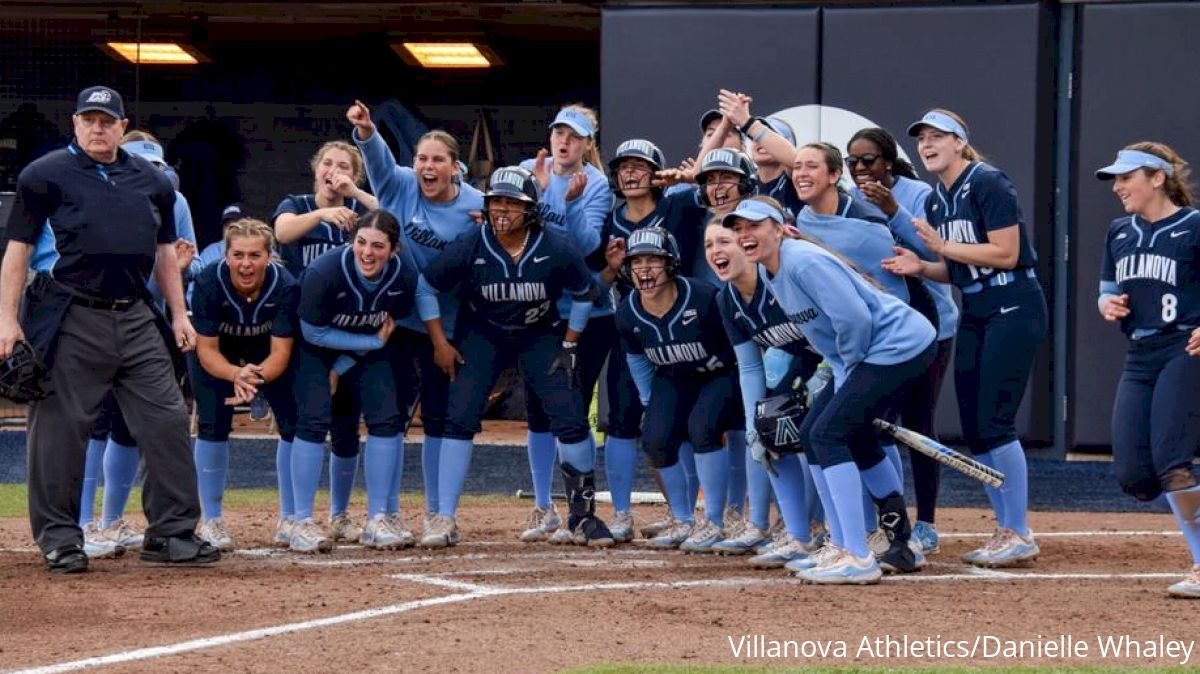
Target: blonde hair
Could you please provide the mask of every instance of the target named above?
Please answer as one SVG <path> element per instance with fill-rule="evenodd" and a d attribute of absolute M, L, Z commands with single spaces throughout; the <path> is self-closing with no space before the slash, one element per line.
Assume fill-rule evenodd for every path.
<path fill-rule="evenodd" d="M 594 109 L 577 102 L 563 106 L 561 110 L 572 110 L 588 118 L 593 128 L 593 134 L 590 139 L 590 144 L 584 155 L 584 161 L 593 165 L 602 171 L 605 169 L 598 151 L 598 133 L 600 128 L 598 114 Z"/>
<path fill-rule="evenodd" d="M 135 141 L 150 142 L 157 144 L 161 146 L 161 142 L 152 134 L 146 131 L 140 130 L 134 130 L 126 133 L 122 138 L 120 142 L 122 144 Z"/>
<path fill-rule="evenodd" d="M 966 144 L 962 151 L 963 157 L 969 161 L 983 162 L 987 161 L 983 154 L 970 144 L 970 142 L 965 139 Z M 934 108 L 931 112 L 938 112 L 947 115 L 959 123 L 969 136 L 970 131 L 964 119 L 958 114 L 947 109 L 939 108 Z"/>
<path fill-rule="evenodd" d="M 320 162 L 326 153 L 332 150 L 341 150 L 347 152 L 350 157 L 354 182 L 361 187 L 364 183 L 366 176 L 362 156 L 358 148 L 344 141 L 329 141 L 322 145 L 314 155 L 310 163 L 311 170 L 315 173 Z"/>
<path fill-rule="evenodd" d="M 439 129 L 435 129 L 423 134 L 418 140 L 414 148 L 418 146 L 423 142 L 427 140 L 431 140 L 439 142 L 445 146 L 450 156 L 452 162 L 457 162 L 460 157 L 460 147 L 456 138 L 446 131 Z"/>
<path fill-rule="evenodd" d="M 1124 149 L 1144 152 L 1157 156 L 1171 164 L 1173 170 L 1171 174 L 1164 173 L 1164 179 L 1163 189 L 1170 200 L 1177 206 L 1184 207 L 1193 205 L 1193 191 L 1190 181 L 1190 166 L 1173 148 L 1165 144 L 1151 141 L 1142 141 L 1128 145 Z M 1160 169 L 1141 168 L 1149 176 Z"/>
<path fill-rule="evenodd" d="M 262 239 L 269 255 L 275 248 L 275 236 L 271 227 L 264 222 L 253 218 L 241 218 L 226 225 L 224 229 L 224 241 L 227 251 L 231 246 L 232 240 L 237 237 Z"/>

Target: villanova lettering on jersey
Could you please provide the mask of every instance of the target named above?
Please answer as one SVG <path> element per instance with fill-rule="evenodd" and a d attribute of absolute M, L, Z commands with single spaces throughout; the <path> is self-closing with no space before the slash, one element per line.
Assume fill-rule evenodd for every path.
<path fill-rule="evenodd" d="M 1115 267 L 1116 282 L 1120 284 L 1128 280 L 1139 279 L 1155 280 L 1173 286 L 1178 286 L 1177 279 L 1177 263 L 1174 259 L 1160 255 L 1149 253 L 1135 253 L 1117 260 Z"/>
<path fill-rule="evenodd" d="M 770 347 L 782 348 L 804 340 L 804 336 L 794 323 L 788 322 L 767 327 L 753 334 L 752 337 L 755 343 L 765 348 Z M 813 314 L 815 319 L 815 310 Z"/>
<path fill-rule="evenodd" d="M 526 302 L 547 300 L 547 293 L 545 284 L 541 282 L 505 282 L 486 284 L 480 287 L 480 293 L 484 299 L 493 302 Z"/>
<path fill-rule="evenodd" d="M 302 262 L 305 268 L 308 266 L 318 257 L 328 251 L 339 246 L 341 244 L 329 242 L 317 242 L 313 243 L 308 243 L 302 246 L 301 253 Z"/>
<path fill-rule="evenodd" d="M 666 366 L 687 363 L 707 361 L 710 356 L 701 342 L 688 342 L 690 343 L 672 344 L 646 347 L 645 352 L 648 359 L 657 366 Z"/>
<path fill-rule="evenodd" d="M 814 320 L 818 317 L 818 311 L 814 308 L 809 308 L 795 314 L 791 314 L 789 317 L 793 324 L 802 325 Z"/>
<path fill-rule="evenodd" d="M 334 316 L 331 323 L 335 327 L 348 329 L 369 327 L 370 328 L 381 328 L 389 313 L 386 309 L 369 313 L 359 313 L 351 314 L 339 313 Z"/>
<path fill-rule="evenodd" d="M 270 334 L 273 327 L 273 320 L 267 320 L 266 322 L 252 325 L 246 325 L 224 321 L 218 323 L 218 331 L 220 335 L 239 338 L 258 337 Z"/>
<path fill-rule="evenodd" d="M 404 231 L 409 241 L 416 245 L 441 251 L 448 245 L 448 242 L 439 238 L 433 230 L 424 226 L 424 219 L 419 217 L 415 217 L 404 225 Z"/>

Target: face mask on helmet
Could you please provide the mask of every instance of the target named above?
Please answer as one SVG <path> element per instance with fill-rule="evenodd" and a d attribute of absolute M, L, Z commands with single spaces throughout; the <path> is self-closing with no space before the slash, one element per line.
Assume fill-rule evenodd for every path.
<path fill-rule="evenodd" d="M 673 235 L 663 227 L 649 227 L 636 230 L 630 235 L 626 243 L 626 256 L 622 266 L 622 276 L 636 288 L 648 289 L 665 284 L 677 276 L 680 256 L 678 246 Z M 639 270 L 634 270 L 634 258 L 650 260 L 661 260 L 661 274 L 657 264 L 639 264 Z"/>

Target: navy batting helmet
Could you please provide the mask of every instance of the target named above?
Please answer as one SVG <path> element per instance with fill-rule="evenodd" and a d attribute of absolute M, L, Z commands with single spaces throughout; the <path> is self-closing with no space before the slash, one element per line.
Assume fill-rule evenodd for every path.
<path fill-rule="evenodd" d="M 798 453 L 804 451 L 801 441 L 800 428 L 808 411 L 808 406 L 803 394 L 795 392 L 787 392 L 763 398 L 756 404 L 755 429 L 760 441 L 767 449 L 776 453 Z"/>
<path fill-rule="evenodd" d="M 640 159 L 651 165 L 651 171 L 657 172 L 664 169 L 666 165 L 665 156 L 659 147 L 650 141 L 642 139 L 631 139 L 619 144 L 614 157 L 608 162 L 609 170 L 610 186 L 615 193 L 622 194 L 619 183 L 618 168 L 622 161 L 626 159 Z"/>
<path fill-rule="evenodd" d="M 665 268 L 668 278 L 674 278 L 677 274 L 680 261 L 679 248 L 674 236 L 664 228 L 656 226 L 637 229 L 629 235 L 626 244 L 626 255 L 622 265 L 622 272 L 624 277 L 632 282 L 632 259 L 637 256 L 654 256 L 663 258 L 666 262 Z"/>
<path fill-rule="evenodd" d="M 505 197 L 524 202 L 531 205 L 525 217 L 525 226 L 531 226 L 538 222 L 540 217 L 540 188 L 537 178 L 530 170 L 517 166 L 508 166 L 494 170 L 490 177 L 488 187 L 484 195 L 484 214 L 486 219 L 488 203 L 493 197 Z"/>
<path fill-rule="evenodd" d="M 753 195 L 753 185 L 752 181 L 756 175 L 757 169 L 752 160 L 743 152 L 726 148 L 718 148 L 710 151 L 704 157 L 696 177 L 696 182 L 700 185 L 699 196 L 701 203 L 706 206 L 711 206 L 708 199 L 707 191 L 704 186 L 709 174 L 718 171 L 730 172 L 739 176 L 738 184 L 739 194 L 743 198 Z"/>
<path fill-rule="evenodd" d="M 20 340 L 14 346 L 11 356 L 0 363 L 0 397 L 6 398 L 15 403 L 23 404 L 44 399 L 46 395 L 42 387 L 42 381 L 45 374 L 45 368 L 39 356 L 29 344 Z"/>

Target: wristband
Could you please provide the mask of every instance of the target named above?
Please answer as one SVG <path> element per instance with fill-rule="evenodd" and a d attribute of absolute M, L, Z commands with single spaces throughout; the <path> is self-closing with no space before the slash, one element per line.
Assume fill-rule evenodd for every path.
<path fill-rule="evenodd" d="M 564 340 L 562 343 L 562 348 L 566 349 L 575 348 L 579 342 L 571 342 Z"/>
<path fill-rule="evenodd" d="M 748 135 L 750 129 L 755 122 L 760 121 L 757 117 L 750 117 L 746 123 L 739 128 L 739 131 L 744 135 Z"/>

